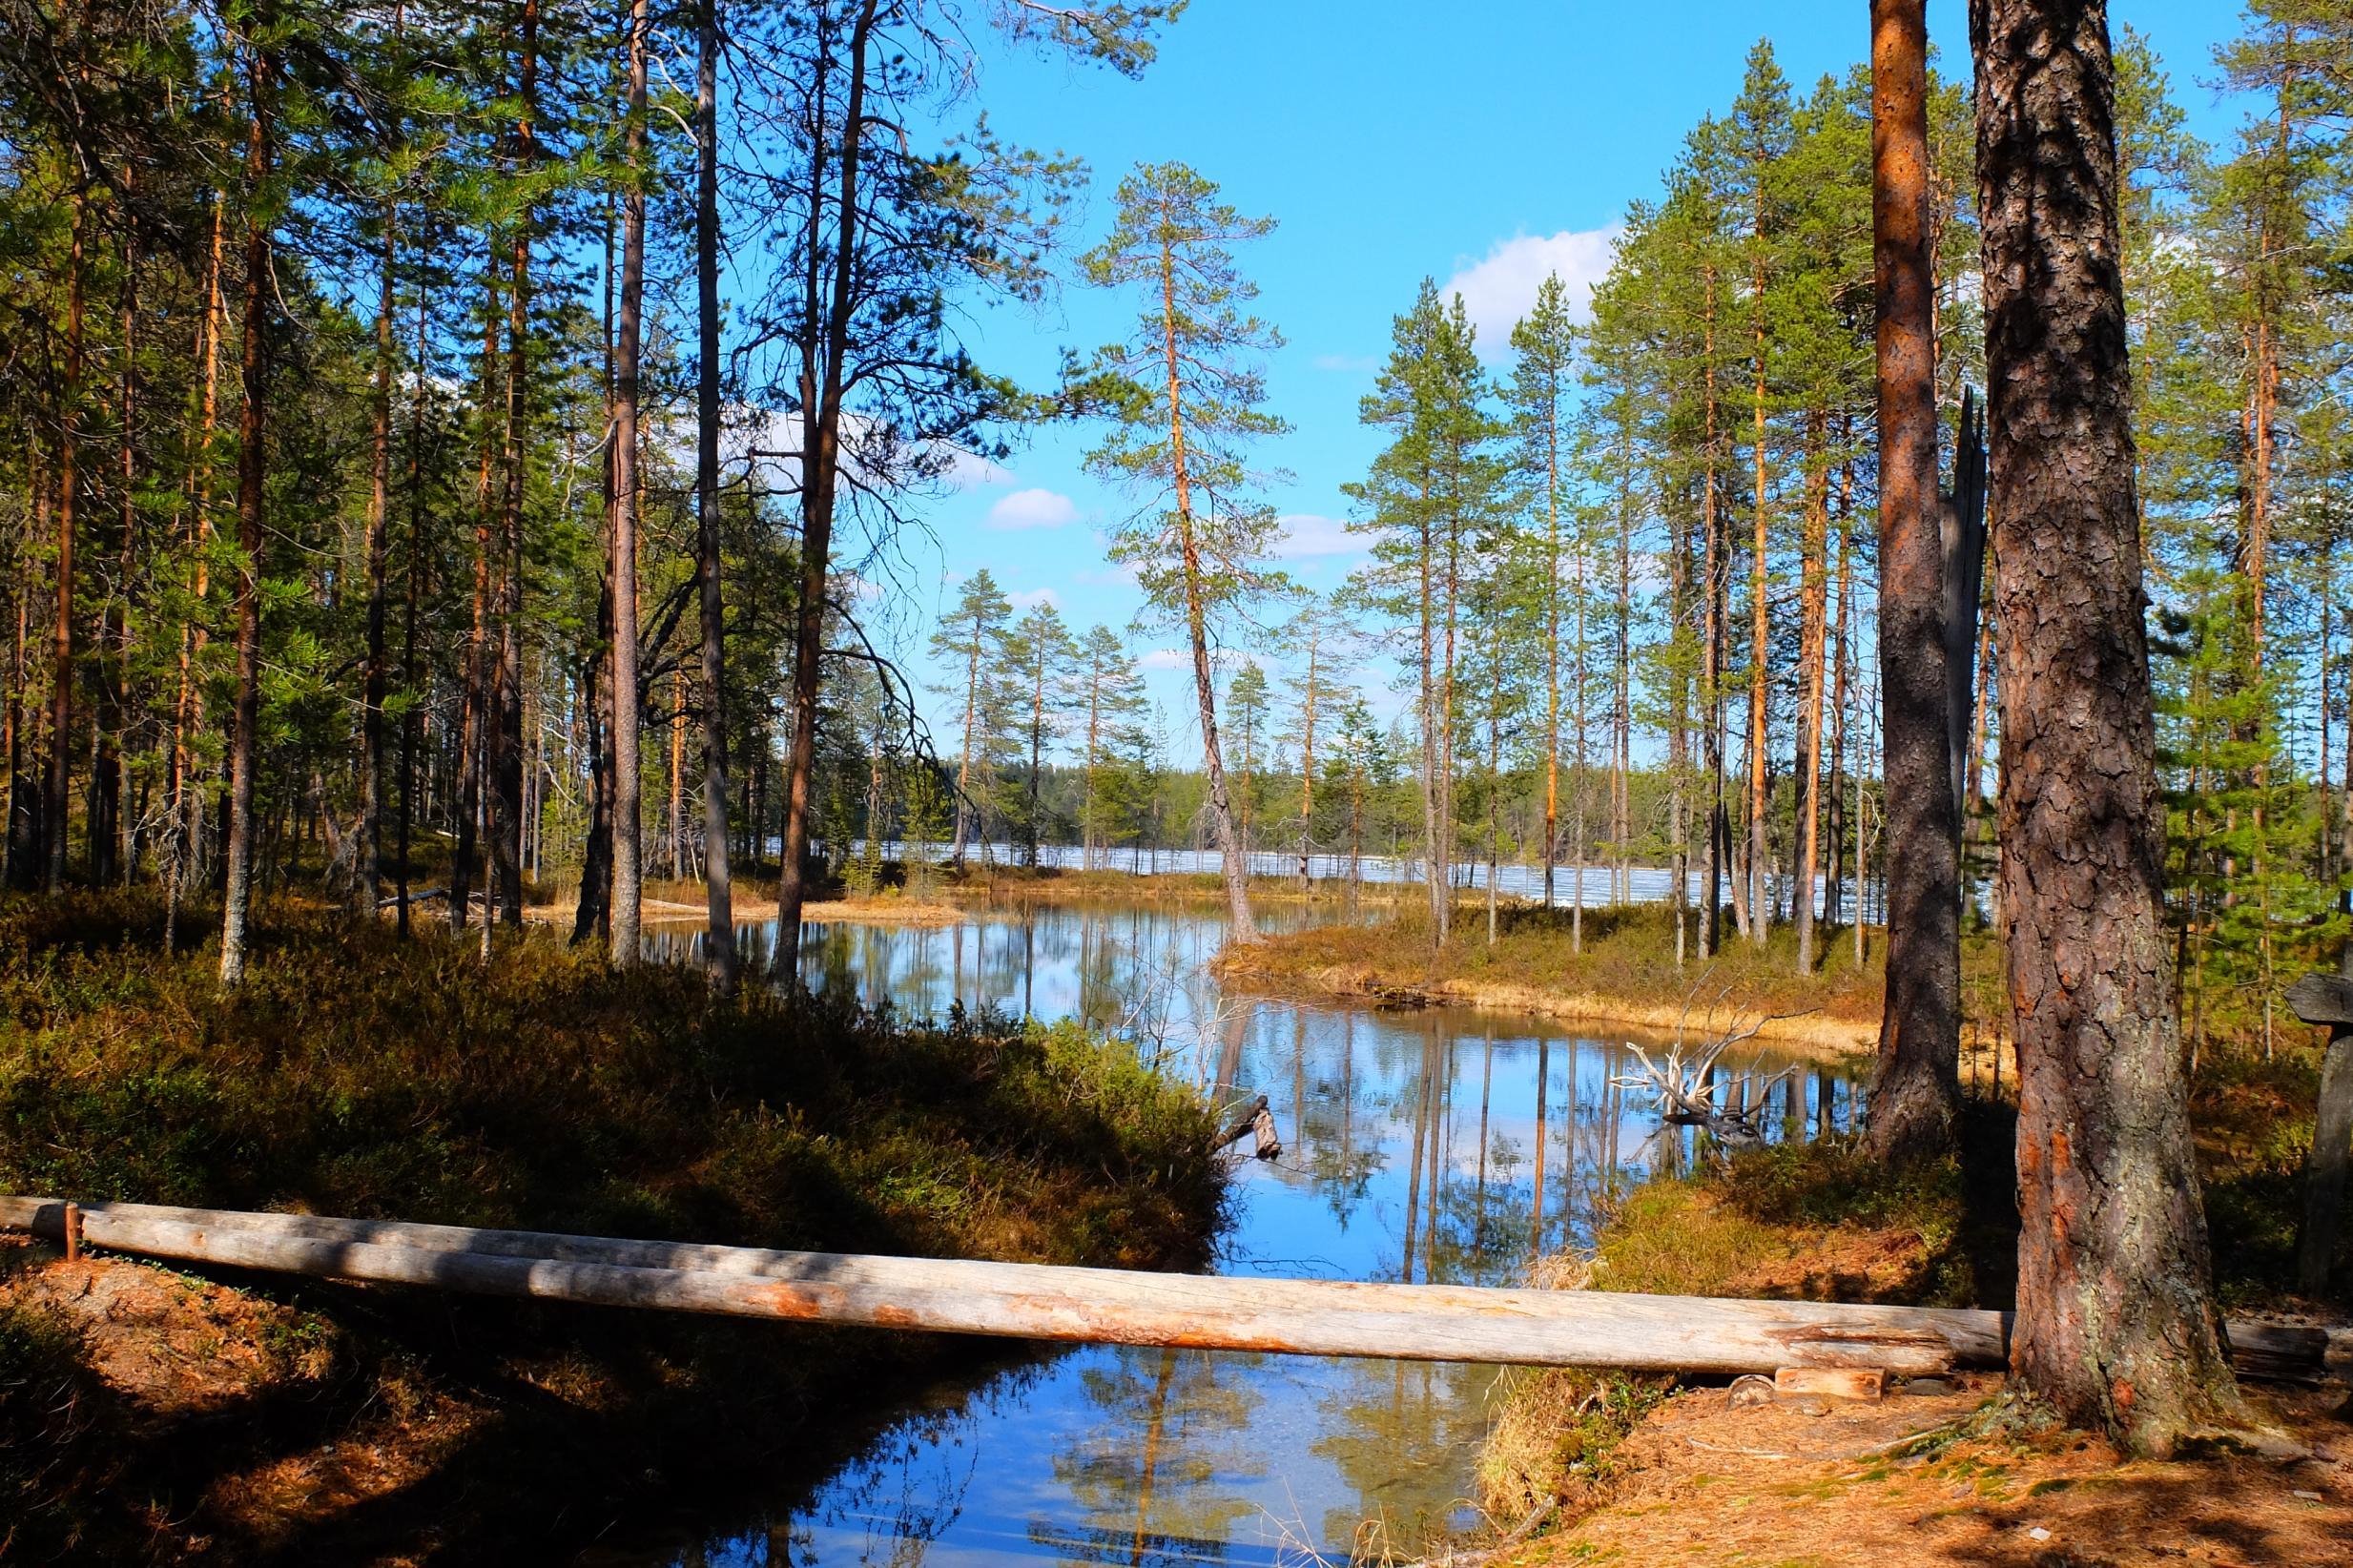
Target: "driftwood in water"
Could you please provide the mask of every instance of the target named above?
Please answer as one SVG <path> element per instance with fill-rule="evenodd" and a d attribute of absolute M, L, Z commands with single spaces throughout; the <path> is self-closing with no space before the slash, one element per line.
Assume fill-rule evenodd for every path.
<path fill-rule="evenodd" d="M 1807 1366 L 1876 1368 L 1903 1375 L 2007 1362 L 2007 1318 L 1992 1311 L 1458 1287 L 1197 1276 L 958 1260 L 826 1254 L 345 1219 L 99 1203 L 82 1206 L 83 1235 L 90 1247 L 228 1267 L 607 1305 L 1041 1339 L 1419 1359 L 1732 1373 Z M 2229 1329 L 2242 1373 L 2317 1380 L 2333 1345 L 2323 1330 L 2235 1323 Z M 31 1198 L 0 1198 L 0 1222 L 61 1240 L 67 1205 Z M 2334 1352 L 2353 1360 L 2353 1332 L 2342 1331 Z"/>
<path fill-rule="evenodd" d="M 1256 1129 L 1258 1117 L 1269 1115 L 1269 1103 L 1266 1095 L 1262 1094 L 1250 1104 L 1242 1107 L 1235 1117 L 1219 1135 L 1216 1146 L 1222 1149 L 1251 1134 Z"/>
<path fill-rule="evenodd" d="M 1255 1136 L 1255 1157 L 1262 1161 L 1270 1161 L 1280 1156 L 1283 1147 L 1275 1121 L 1262 1097 L 1261 1104 L 1251 1122 L 1251 1129 Z"/>

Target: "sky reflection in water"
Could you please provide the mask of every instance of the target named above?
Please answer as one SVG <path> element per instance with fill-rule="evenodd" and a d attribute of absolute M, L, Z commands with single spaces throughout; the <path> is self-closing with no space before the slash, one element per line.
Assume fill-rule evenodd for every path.
<path fill-rule="evenodd" d="M 1511 1284 L 1535 1248 L 1584 1242 L 1607 1194 L 1691 1158 L 1687 1132 L 1656 1137 L 1656 1118 L 1608 1083 L 1632 1065 L 1626 1047 L 1522 1016 L 1447 1009 L 1386 1012 L 1223 997 L 1200 969 L 1224 938 L 1220 917 L 1141 902 L 1003 909 L 954 929 L 811 925 L 803 942 L 804 978 L 918 1018 L 986 1004 L 1015 1016 L 1075 1017 L 1135 1039 L 1169 1071 L 1213 1083 L 1224 1066 L 1241 1094 L 1267 1094 L 1286 1145 L 1280 1160 L 1240 1167 L 1236 1220 L 1218 1265 L 1228 1274 Z M 996 1562 L 1127 1568 L 1270 1562 L 1311 1547 L 1338 1561 L 1365 1544 L 1368 1522 L 1410 1557 L 1432 1530 L 1468 1523 L 1472 1470 L 1496 1372 L 1492 1367 L 1084 1346 L 927 1399 L 815 1488 L 780 1499 L 767 1527 L 734 1530 L 667 1561 L 844 1568 L 983 1568 Z M 1853 1085 L 1809 1069 L 1772 1090 L 1772 1132 L 1802 1137 L 1852 1121 Z M 667 958 L 691 957 L 694 932 L 658 929 L 650 943 Z M 744 927 L 746 964 L 767 964 L 774 930 Z M 1733 1068 L 1759 1083 L 1783 1064 L 1766 1053 Z M 1268 908 L 1270 927 L 1305 923 L 1299 906 Z"/>

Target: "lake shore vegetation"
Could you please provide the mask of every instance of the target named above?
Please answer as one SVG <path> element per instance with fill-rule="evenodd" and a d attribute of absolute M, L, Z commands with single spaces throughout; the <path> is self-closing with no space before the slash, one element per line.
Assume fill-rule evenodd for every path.
<path fill-rule="evenodd" d="M 162 952 L 163 903 L 145 894 L 0 901 L 0 1188 L 17 1192 L 817 1249 L 1152 1268 L 1202 1266 L 1226 1202 L 1210 1111 L 1187 1084 L 1147 1073 L 1130 1049 L 1078 1031 L 976 1015 L 924 1025 L 755 986 L 715 1002 L 691 969 L 658 964 L 619 971 L 546 935 L 518 939 L 487 968 L 457 939 L 351 926 L 331 913 L 263 903 L 247 984 L 223 995 L 203 954 Z M 173 1556 L 205 1540 L 233 1558 L 494 1555 L 547 1534 L 584 1540 L 680 1493 L 724 1496 L 776 1453 L 813 1448 L 835 1402 L 977 1363 L 958 1340 L 484 1300 L 382 1288 L 196 1276 L 113 1259 L 77 1277 L 19 1248 L 0 1262 L 0 1479 L 17 1549 Z"/>

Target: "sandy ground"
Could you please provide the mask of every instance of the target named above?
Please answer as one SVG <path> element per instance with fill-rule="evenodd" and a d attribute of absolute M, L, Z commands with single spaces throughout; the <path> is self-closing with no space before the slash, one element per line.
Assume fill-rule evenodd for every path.
<path fill-rule="evenodd" d="M 1598 1563 L 1854 1568 L 2153 1568 L 2161 1565 L 2353 1564 L 2353 1427 L 2343 1417 L 2346 1388 L 2256 1392 L 2256 1396 L 2312 1454 L 2292 1463 L 2242 1455 L 2176 1462 L 2130 1461 L 2083 1433 L 2004 1428 L 1986 1414 L 2001 1382 L 1992 1375 L 1927 1385 L 1935 1393 L 1893 1392 L 1879 1404 L 1803 1397 L 1735 1409 L 1721 1387 L 1685 1392 L 1653 1412 L 1618 1451 L 1624 1474 L 1604 1504 L 1577 1522 L 1499 1560 L 1516 1568 Z"/>

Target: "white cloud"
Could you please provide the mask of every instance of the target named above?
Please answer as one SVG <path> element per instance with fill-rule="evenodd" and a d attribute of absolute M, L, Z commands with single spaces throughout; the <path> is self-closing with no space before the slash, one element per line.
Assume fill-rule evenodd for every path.
<path fill-rule="evenodd" d="M 1277 519 L 1282 534 L 1272 552 L 1279 559 L 1290 561 L 1364 554 L 1367 548 L 1362 537 L 1349 532 L 1345 521 L 1318 514 L 1287 514 Z"/>
<path fill-rule="evenodd" d="M 1144 670 L 1190 670 L 1191 662 L 1189 652 L 1180 649 L 1157 649 L 1145 653 L 1136 661 Z"/>
<path fill-rule="evenodd" d="M 1362 374 L 1377 369 L 1381 361 L 1377 356 L 1366 355 L 1323 354 L 1315 357 L 1311 362 L 1314 368 L 1321 371 L 1352 374 Z"/>
<path fill-rule="evenodd" d="M 1042 604 L 1060 609 L 1063 602 L 1058 592 L 1050 587 L 1033 589 L 1014 591 L 1006 595 L 1009 604 L 1017 609 L 1026 610 Z"/>
<path fill-rule="evenodd" d="M 1476 333 L 1481 359 L 1497 361 L 1508 355 L 1510 331 L 1534 304 L 1539 286 L 1548 275 L 1558 274 L 1568 291 L 1573 316 L 1580 321 L 1589 317 L 1591 289 L 1607 275 L 1622 225 L 1614 223 L 1595 230 L 1562 231 L 1548 237 L 1521 235 L 1494 244 L 1483 260 L 1461 265 L 1440 289 L 1442 299 L 1460 294 Z"/>
<path fill-rule="evenodd" d="M 1063 526 L 1076 521 L 1080 515 L 1077 505 L 1070 498 L 1042 487 L 1032 487 L 1012 492 L 997 501 L 988 513 L 988 526 L 1001 529 L 1050 528 Z"/>
<path fill-rule="evenodd" d="M 1016 475 L 994 461 L 960 447 L 951 447 L 944 471 L 945 482 L 958 490 L 998 486 L 1014 483 Z"/>

